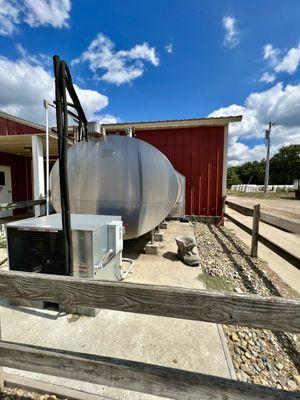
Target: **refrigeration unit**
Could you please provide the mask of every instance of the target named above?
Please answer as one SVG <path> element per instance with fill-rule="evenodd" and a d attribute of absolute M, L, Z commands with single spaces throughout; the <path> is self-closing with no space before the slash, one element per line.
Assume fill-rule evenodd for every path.
<path fill-rule="evenodd" d="M 7 239 L 9 263 L 9 269 L 16 271 L 31 272 L 60 275 L 69 275 L 79 277 L 109 280 L 119 280 L 124 278 L 126 273 L 122 269 L 123 231 L 123 225 L 120 216 L 103 215 L 71 214 L 72 250 L 72 270 L 66 272 L 61 213 L 47 216 L 22 220 L 7 224 Z"/>

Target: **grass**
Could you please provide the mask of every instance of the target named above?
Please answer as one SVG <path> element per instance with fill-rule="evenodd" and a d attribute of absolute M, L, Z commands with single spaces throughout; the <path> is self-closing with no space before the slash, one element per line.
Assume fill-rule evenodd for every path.
<path fill-rule="evenodd" d="M 6 236 L 1 230 L 0 233 L 0 248 L 6 248 Z"/>
<path fill-rule="evenodd" d="M 219 291 L 233 291 L 234 286 L 235 288 L 234 281 L 230 278 L 213 276 L 203 272 L 198 277 L 200 281 L 204 284 L 207 289 Z"/>

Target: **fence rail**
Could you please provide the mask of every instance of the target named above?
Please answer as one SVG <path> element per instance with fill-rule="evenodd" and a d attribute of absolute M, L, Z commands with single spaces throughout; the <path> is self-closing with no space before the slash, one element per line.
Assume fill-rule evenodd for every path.
<path fill-rule="evenodd" d="M 224 216 L 247 233 L 252 236 L 251 251 L 251 255 L 256 258 L 257 254 L 257 248 L 258 242 L 260 242 L 282 258 L 294 266 L 298 269 L 300 269 L 300 258 L 286 250 L 263 235 L 259 233 L 259 221 L 265 222 L 266 216 L 269 221 L 274 218 L 272 225 L 276 227 L 277 222 L 279 225 L 279 218 L 268 215 L 270 214 L 263 213 L 258 209 L 254 212 L 256 205 L 253 209 L 246 207 L 227 201 L 224 203 L 230 208 L 240 213 L 240 214 L 253 217 L 253 224 L 252 229 L 246 225 L 239 221 L 231 215 L 226 212 L 225 211 Z M 289 223 L 291 221 L 283 220 Z"/>
<path fill-rule="evenodd" d="M 277 228 L 285 231 L 298 234 L 299 232 L 300 234 L 300 223 L 299 223 L 292 221 L 279 217 L 269 214 L 265 212 L 260 212 L 260 221 L 264 222 Z M 253 216 L 253 210 L 252 208 L 243 206 L 226 200 L 225 203 L 228 207 L 238 212 L 243 215 L 248 216 Z"/>
<path fill-rule="evenodd" d="M 255 400 L 260 399 L 269 400 L 294 400 L 300 398 L 298 394 L 281 390 L 268 388 L 260 385 L 243 383 L 229 379 L 211 376 L 204 374 L 138 362 L 88 354 L 34 347 L 32 346 L 7 342 L 0 342 L 0 362 L 7 367 L 20 369 L 20 363 L 23 370 L 35 372 L 82 381 L 145 393 L 158 396 L 181 400 L 189 398 L 196 399 L 224 400 L 228 399 L 237 400 Z"/>
<path fill-rule="evenodd" d="M 73 306 L 78 305 L 130 312 L 186 319 L 256 327 L 295 332 L 300 332 L 300 301 L 275 297 L 264 297 L 253 295 L 224 293 L 200 290 L 118 282 L 99 281 L 80 278 L 7 271 L 0 271 L 0 297 L 11 299 L 20 298 L 47 301 Z M 292 400 L 300 399 L 300 394 L 237 381 L 193 372 L 132 361 L 34 346 L 4 341 L 0 341 L 0 365 L 7 367 L 79 380 L 181 400 L 188 398 L 219 400 L 234 399 L 244 400 L 265 399 Z"/>
<path fill-rule="evenodd" d="M 25 208 L 33 206 L 42 205 L 46 203 L 46 201 L 43 197 L 43 199 L 35 200 L 29 200 L 16 202 L 8 203 L 0 203 L 0 211 L 4 211 L 16 209 Z"/>
<path fill-rule="evenodd" d="M 295 332 L 300 331 L 300 300 L 288 300 L 278 297 L 264 297 L 256 295 L 230 293 L 163 286 L 92 280 L 67 276 L 60 276 L 8 271 L 0 271 L 0 297 L 11 299 L 21 298 L 29 300 L 35 300 L 75 306 L 82 306 L 153 315 L 233 325 L 242 325 L 252 327 Z"/>

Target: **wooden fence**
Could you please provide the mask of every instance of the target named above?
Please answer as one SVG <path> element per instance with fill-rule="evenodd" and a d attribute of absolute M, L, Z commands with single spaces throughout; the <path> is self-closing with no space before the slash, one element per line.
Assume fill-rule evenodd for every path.
<path fill-rule="evenodd" d="M 0 203 L 0 211 L 4 211 L 16 209 L 25 208 L 33 206 L 42 205 L 46 203 L 46 201 L 43 197 L 43 199 L 35 200 L 29 200 L 16 202 L 8 203 Z"/>
<path fill-rule="evenodd" d="M 280 218 L 264 213 L 260 212 L 260 205 L 255 205 L 253 209 L 234 203 L 225 200 L 225 205 L 243 215 L 253 217 L 252 229 L 227 213 L 223 213 L 225 217 L 247 233 L 252 236 L 251 249 L 251 257 L 257 257 L 258 242 L 260 242 L 278 255 L 297 268 L 300 269 L 300 258 L 286 250 L 263 235 L 259 233 L 259 222 L 262 221 L 282 230 L 296 233 L 300 233 L 300 224 Z"/>
<path fill-rule="evenodd" d="M 9 271 L 1 271 L 0 276 L 0 297 L 10 299 L 23 298 L 29 300 L 47 301 L 66 305 L 91 307 L 192 320 L 247 326 L 281 331 L 300 332 L 300 301 L 275 297 L 263 297 L 255 295 L 225 293 L 201 290 L 129 283 L 100 281 L 66 276 L 58 276 Z M 291 392 L 193 372 L 138 362 L 94 355 L 40 347 L 4 341 L 0 341 L 0 365 L 3 366 L 110 386 L 180 400 L 186 399 L 221 400 L 258 400 L 290 400 L 300 399 L 300 392 Z M 29 387 L 34 391 L 34 383 Z M 6 383 L 2 380 L 2 386 Z"/>

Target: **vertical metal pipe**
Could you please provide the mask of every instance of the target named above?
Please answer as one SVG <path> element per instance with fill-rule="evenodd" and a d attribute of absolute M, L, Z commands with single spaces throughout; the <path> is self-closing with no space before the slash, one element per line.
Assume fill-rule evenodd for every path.
<path fill-rule="evenodd" d="M 49 128 L 48 109 L 48 101 L 44 99 L 45 117 L 46 139 L 46 214 L 48 217 L 49 213 L 49 197 L 50 193 L 49 178 Z"/>

